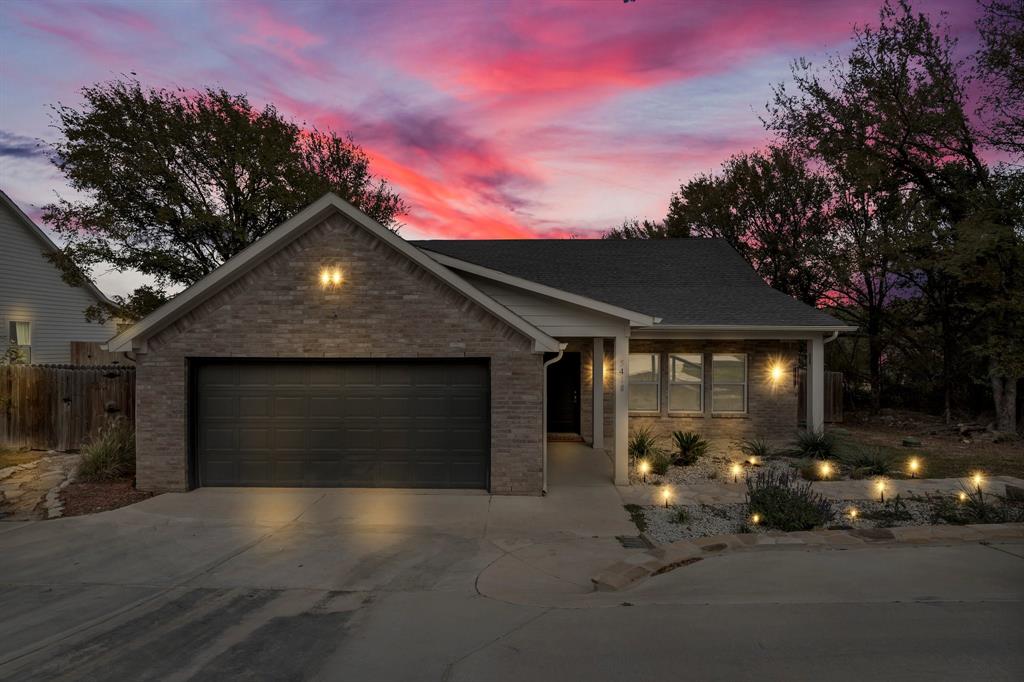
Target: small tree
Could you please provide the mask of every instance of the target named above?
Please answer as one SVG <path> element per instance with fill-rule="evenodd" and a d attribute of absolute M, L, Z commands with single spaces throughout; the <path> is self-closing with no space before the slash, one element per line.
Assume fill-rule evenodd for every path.
<path fill-rule="evenodd" d="M 209 88 L 198 91 L 145 88 L 135 79 L 124 79 L 82 88 L 83 107 L 54 105 L 55 125 L 64 138 L 54 145 L 54 162 L 83 199 L 60 199 L 44 207 L 44 217 L 67 243 L 52 259 L 70 284 L 80 284 L 91 266 L 104 262 L 119 271 L 134 270 L 153 277 L 156 286 L 141 287 L 128 297 L 116 299 L 120 307 L 94 306 L 87 311 L 89 319 L 103 319 L 115 315 L 137 319 L 166 300 L 168 287 L 189 286 L 328 191 L 335 192 L 384 225 L 397 229 L 396 218 L 406 206 L 386 182 L 373 176 L 367 154 L 349 138 L 316 129 L 308 130 L 282 116 L 272 104 L 256 109 L 245 95 Z"/>

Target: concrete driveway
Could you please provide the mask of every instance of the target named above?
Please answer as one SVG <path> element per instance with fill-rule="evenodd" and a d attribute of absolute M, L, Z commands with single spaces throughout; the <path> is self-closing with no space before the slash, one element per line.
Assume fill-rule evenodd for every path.
<path fill-rule="evenodd" d="M 26 524 L 0 524 L 0 679 L 411 679 L 645 679 L 686 676 L 707 679 L 862 677 L 1019 679 L 1024 667 L 1024 547 L 1017 545 L 869 549 L 846 552 L 779 552 L 716 557 L 653 579 L 625 593 L 595 594 L 588 583 L 595 570 L 637 550 L 624 550 L 614 536 L 635 533 L 593 453 L 576 445 L 555 448 L 551 493 L 547 498 L 508 498 L 469 493 L 422 494 L 394 491 L 209 489 L 158 497 L 106 514 Z"/>

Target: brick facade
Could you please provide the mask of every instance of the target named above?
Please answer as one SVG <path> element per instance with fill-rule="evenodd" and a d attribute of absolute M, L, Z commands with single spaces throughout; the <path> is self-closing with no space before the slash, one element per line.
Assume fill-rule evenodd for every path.
<path fill-rule="evenodd" d="M 671 352 L 704 353 L 704 413 L 699 415 L 670 415 L 668 408 L 668 389 L 665 354 L 661 359 L 660 414 L 648 416 L 630 415 L 629 422 L 631 430 L 645 424 L 651 426 L 656 433 L 667 438 L 673 430 L 696 431 L 712 441 L 730 441 L 758 437 L 780 444 L 791 441 L 797 431 L 798 390 L 794 380 L 794 370 L 800 345 L 796 342 L 770 341 L 654 340 L 630 339 L 630 353 L 656 352 L 664 354 Z M 711 353 L 742 353 L 747 355 L 747 412 L 743 414 L 714 414 L 711 410 Z M 776 361 L 786 368 L 781 380 L 773 383 L 769 378 L 770 368 Z"/>
<path fill-rule="evenodd" d="M 532 341 L 341 215 L 329 217 L 206 302 L 148 340 L 148 351 L 137 356 L 137 406 L 138 486 L 144 490 L 185 490 L 188 485 L 188 357 L 263 358 L 417 358 L 473 357 L 489 359 L 491 375 L 491 491 L 500 494 L 539 494 L 542 486 L 542 355 L 532 352 Z M 341 267 L 345 281 L 339 288 L 323 290 L 317 279 L 324 266 Z"/>

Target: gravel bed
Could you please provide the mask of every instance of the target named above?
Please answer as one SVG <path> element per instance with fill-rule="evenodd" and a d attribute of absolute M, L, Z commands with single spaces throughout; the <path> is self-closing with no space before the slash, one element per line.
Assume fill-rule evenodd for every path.
<path fill-rule="evenodd" d="M 675 485 L 722 482 L 732 483 L 732 468 L 737 462 L 744 467 L 739 477 L 740 483 L 750 472 L 768 469 L 780 469 L 786 471 L 793 471 L 793 465 L 788 459 L 776 458 L 760 460 L 755 466 L 748 462 L 719 455 L 711 455 L 700 458 L 695 464 L 685 466 L 672 465 L 663 477 L 649 472 L 647 476 L 647 485 L 660 485 L 666 483 Z M 635 473 L 632 477 L 632 484 L 643 484 L 642 477 Z"/>
<path fill-rule="evenodd" d="M 745 503 L 713 505 L 687 505 L 671 506 L 667 509 L 662 506 L 646 506 L 642 508 L 647 525 L 646 535 L 657 544 L 665 544 L 680 540 L 741 532 L 765 533 L 769 530 L 763 526 L 755 526 L 749 522 L 749 512 Z M 885 505 L 877 501 L 865 500 L 855 500 L 836 504 L 836 516 L 832 524 L 837 527 L 868 528 L 898 526 L 915 526 L 932 525 L 930 507 L 925 503 L 912 500 L 904 500 L 909 518 L 890 520 L 864 518 L 885 510 Z M 677 522 L 679 509 L 686 512 L 686 520 L 681 523 Z M 850 510 L 856 508 L 857 518 L 850 517 Z"/>

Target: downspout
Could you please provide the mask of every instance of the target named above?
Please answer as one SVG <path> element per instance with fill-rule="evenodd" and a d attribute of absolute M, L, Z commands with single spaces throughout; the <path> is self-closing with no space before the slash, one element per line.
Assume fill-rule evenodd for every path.
<path fill-rule="evenodd" d="M 830 337 L 824 339 L 823 341 L 823 345 L 825 345 L 833 341 L 838 337 L 839 331 L 834 331 Z"/>
<path fill-rule="evenodd" d="M 548 383 L 547 376 L 547 370 L 549 366 L 561 360 L 567 344 L 559 344 L 559 349 L 557 355 L 549 360 L 543 363 L 543 386 L 542 390 L 543 394 L 542 405 L 542 435 L 543 451 L 542 474 L 542 495 L 546 495 L 548 490 L 547 482 L 548 478 L 548 450 L 547 427 L 547 387 Z"/>

